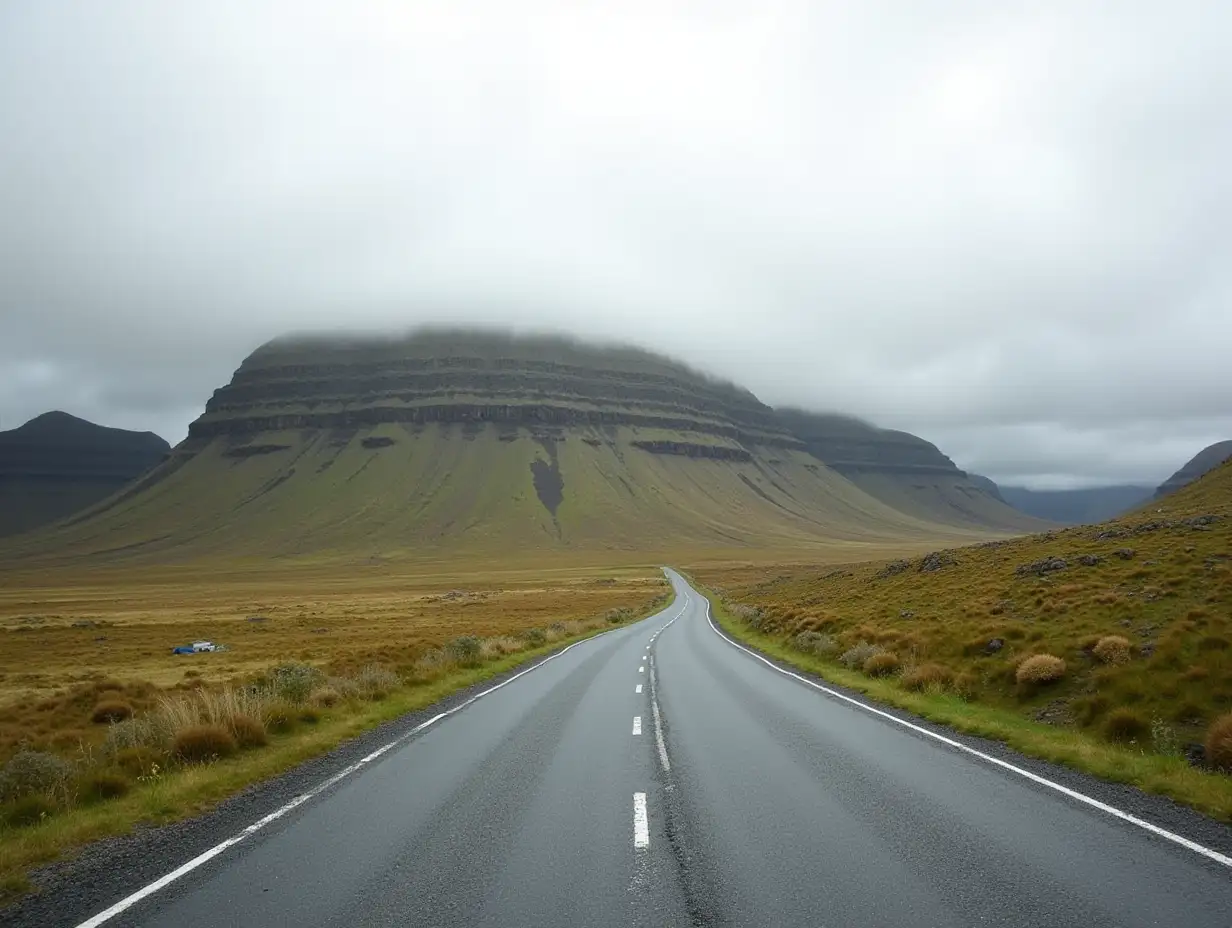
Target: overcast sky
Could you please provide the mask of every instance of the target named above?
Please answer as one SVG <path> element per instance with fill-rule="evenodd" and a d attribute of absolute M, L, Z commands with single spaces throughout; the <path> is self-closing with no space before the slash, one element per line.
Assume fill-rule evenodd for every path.
<path fill-rule="evenodd" d="M 289 330 L 478 322 L 624 338 L 745 384 L 765 401 L 849 412 L 929 438 L 967 469 L 1030 486 L 1160 481 L 1206 444 L 1232 436 L 1232 10 L 1225 2 L 942 2 L 462 0 L 337 3 L 0 2 L 0 428 L 56 407 L 104 424 L 155 431 L 178 442 L 209 396 L 260 342 Z"/>

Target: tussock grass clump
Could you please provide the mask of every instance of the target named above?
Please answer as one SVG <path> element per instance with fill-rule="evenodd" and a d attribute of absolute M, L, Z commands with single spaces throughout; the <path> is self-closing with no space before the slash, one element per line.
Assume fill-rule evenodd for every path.
<path fill-rule="evenodd" d="M 533 648 L 541 646 L 547 642 L 547 636 L 543 629 L 535 627 L 527 630 L 522 634 L 528 645 Z"/>
<path fill-rule="evenodd" d="M 932 688 L 941 688 L 949 686 L 953 680 L 953 676 L 950 670 L 944 666 L 936 663 L 929 663 L 909 668 L 903 672 L 901 679 L 902 686 L 908 690 L 921 691 Z"/>
<path fill-rule="evenodd" d="M 133 746 L 120 749 L 115 753 L 112 759 L 115 766 L 134 779 L 149 776 L 155 769 L 165 765 L 165 753 L 149 747 Z"/>
<path fill-rule="evenodd" d="M 1232 713 L 1226 713 L 1215 719 L 1208 728 L 1204 744 L 1206 761 L 1211 767 L 1232 774 Z"/>
<path fill-rule="evenodd" d="M 13 828 L 28 827 L 39 823 L 55 814 L 58 810 L 57 804 L 48 796 L 41 794 L 30 794 L 5 805 L 3 809 L 3 820 L 6 825 Z"/>
<path fill-rule="evenodd" d="M 1111 710 L 1105 718 L 1103 725 L 1104 733 L 1110 740 L 1120 742 L 1141 741 L 1151 733 L 1151 723 L 1136 711 L 1132 709 L 1122 707 Z"/>
<path fill-rule="evenodd" d="M 97 724 L 119 722 L 132 718 L 134 711 L 133 706 L 125 700 L 118 698 L 104 698 L 97 703 L 91 714 L 91 721 Z"/>
<path fill-rule="evenodd" d="M 131 781 L 124 771 L 119 769 L 102 769 L 86 774 L 82 779 L 79 786 L 79 797 L 86 801 L 103 801 L 123 796 L 128 792 L 131 786 Z"/>
<path fill-rule="evenodd" d="M 1019 664 L 1015 672 L 1015 678 L 1018 684 L 1029 686 L 1043 685 L 1055 682 L 1063 678 L 1066 672 L 1067 666 L 1064 660 L 1054 655 L 1044 653 L 1028 657 Z"/>
<path fill-rule="evenodd" d="M 269 741 L 263 723 L 250 715 L 240 714 L 229 718 L 228 728 L 238 747 L 243 748 L 250 748 L 263 746 Z"/>
<path fill-rule="evenodd" d="M 840 656 L 839 662 L 852 669 L 862 668 L 869 659 L 885 650 L 881 646 L 861 640 L 858 644 L 849 649 Z"/>
<path fill-rule="evenodd" d="M 873 677 L 887 676 L 898 671 L 900 667 L 900 659 L 894 652 L 884 651 L 868 657 L 862 668 L 864 673 Z"/>
<path fill-rule="evenodd" d="M 180 730 L 175 737 L 172 750 L 176 757 L 186 763 L 209 763 L 235 753 L 237 746 L 235 739 L 224 726 L 216 724 L 199 724 Z"/>
<path fill-rule="evenodd" d="M 1101 637 L 1092 649 L 1093 655 L 1102 662 L 1106 664 L 1124 664 L 1129 662 L 1131 658 L 1131 642 L 1123 636 L 1112 635 Z"/>
<path fill-rule="evenodd" d="M 331 708 L 340 703 L 343 696 L 331 685 L 315 691 L 312 695 L 310 700 L 313 705 L 322 708 Z"/>

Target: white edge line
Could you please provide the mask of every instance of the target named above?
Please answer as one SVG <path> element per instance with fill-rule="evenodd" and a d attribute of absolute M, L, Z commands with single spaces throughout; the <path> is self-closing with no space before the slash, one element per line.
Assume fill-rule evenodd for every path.
<path fill-rule="evenodd" d="M 649 846 L 649 833 L 646 800 L 646 793 L 638 792 L 633 795 L 634 843 L 634 848 L 645 848 Z"/>
<path fill-rule="evenodd" d="M 1226 867 L 1232 867 L 1232 857 L 1206 847 L 1096 799 L 1010 763 L 873 707 L 835 690 L 780 667 L 761 655 L 735 641 L 718 628 L 711 617 L 709 599 L 705 597 L 706 601 L 706 618 L 712 630 L 731 645 L 760 661 L 772 669 L 851 705 L 1027 779 L 1188 849 Z"/>
<path fill-rule="evenodd" d="M 469 698 L 457 706 L 439 713 L 390 742 L 382 746 L 260 819 L 246 827 L 242 831 L 218 844 L 76 926 L 76 928 L 97 928 L 158 891 L 320 794 L 405 741 L 436 723 L 462 710 L 475 702 L 560 657 L 576 647 L 622 629 L 611 629 L 578 641 L 532 665 L 504 681 Z M 671 621 L 683 613 L 689 602 L 687 595 L 685 604 Z"/>

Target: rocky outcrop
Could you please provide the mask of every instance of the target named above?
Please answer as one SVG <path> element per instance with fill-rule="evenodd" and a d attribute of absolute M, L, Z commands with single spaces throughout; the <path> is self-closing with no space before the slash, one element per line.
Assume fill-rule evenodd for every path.
<path fill-rule="evenodd" d="M 641 450 L 656 454 L 678 455 L 693 458 L 705 458 L 721 460 L 752 461 L 752 456 L 747 450 L 737 447 L 699 444 L 695 443 L 660 440 L 633 440 L 630 445 Z"/>
<path fill-rule="evenodd" d="M 1210 445 L 1201 451 L 1157 488 L 1154 494 L 1156 498 L 1169 494 L 1204 475 L 1226 461 L 1232 458 L 1232 439 Z"/>

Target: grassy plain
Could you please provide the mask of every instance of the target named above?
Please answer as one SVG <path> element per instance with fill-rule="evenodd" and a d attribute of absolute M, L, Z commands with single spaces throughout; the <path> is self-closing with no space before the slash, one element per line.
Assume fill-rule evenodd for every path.
<path fill-rule="evenodd" d="M 1191 767 L 1186 757 L 1198 759 L 1212 723 L 1232 710 L 1232 466 L 1225 466 L 1185 490 L 1116 521 L 936 552 L 927 556 L 870 563 L 767 566 L 763 563 L 699 566 L 690 572 L 723 599 L 728 628 L 759 647 L 846 685 L 855 685 L 884 700 L 960 728 L 1000 738 L 1024 750 L 1178 798 L 1226 820 L 1232 819 L 1232 777 Z"/>
<path fill-rule="evenodd" d="M 250 783 L 274 775 L 368 728 L 569 642 L 664 606 L 670 590 L 657 568 L 646 563 L 604 568 L 560 558 L 553 565 L 519 560 L 504 563 L 331 563 L 266 566 L 215 563 L 175 568 L 134 567 L 84 571 L 13 569 L 0 574 L 0 793 L 0 885 L 11 893 L 24 890 L 26 870 L 84 842 L 124 831 L 139 822 L 160 822 L 194 814 Z M 193 757 L 183 731 L 212 727 L 221 747 Z M 203 638 L 227 646 L 225 651 L 173 656 L 171 647 Z M 291 676 L 270 669 L 291 664 Z"/>

